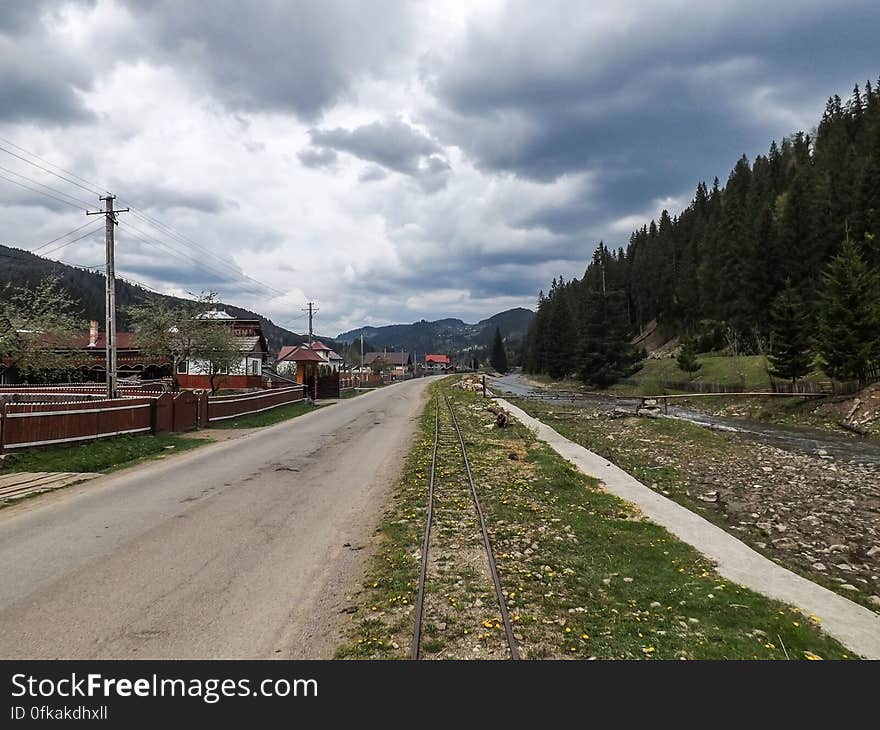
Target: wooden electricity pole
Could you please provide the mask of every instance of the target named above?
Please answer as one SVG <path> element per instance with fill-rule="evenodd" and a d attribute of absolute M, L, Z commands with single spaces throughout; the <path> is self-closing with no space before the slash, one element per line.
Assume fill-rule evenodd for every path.
<path fill-rule="evenodd" d="M 313 336 L 313 315 L 319 311 L 319 309 L 314 307 L 314 303 L 310 301 L 307 303 L 307 307 L 301 311 L 307 311 L 309 319 L 309 326 L 308 341 L 309 349 L 311 349 Z"/>
<path fill-rule="evenodd" d="M 98 198 L 106 204 L 103 211 L 87 212 L 86 215 L 105 215 L 105 246 L 106 264 L 105 287 L 105 330 L 106 374 L 107 398 L 113 399 L 118 397 L 117 376 L 117 342 L 115 288 L 115 243 L 114 239 L 115 227 L 118 223 L 115 215 L 120 212 L 125 212 L 130 209 L 114 210 L 113 202 L 116 196 L 109 194 Z"/>

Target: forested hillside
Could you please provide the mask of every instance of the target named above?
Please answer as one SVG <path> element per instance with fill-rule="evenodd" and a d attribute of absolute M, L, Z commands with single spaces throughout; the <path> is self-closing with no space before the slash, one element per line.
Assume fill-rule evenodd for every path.
<path fill-rule="evenodd" d="M 794 340 L 794 352 L 827 363 L 832 312 L 836 296 L 839 313 L 862 308 L 861 320 L 840 325 L 858 329 L 864 364 L 836 369 L 834 375 L 863 378 L 876 369 L 880 351 L 876 330 L 880 258 L 880 91 L 869 82 L 847 101 L 832 96 L 814 134 L 797 132 L 751 162 L 744 156 L 737 161 L 725 185 L 699 183 L 691 204 L 676 217 L 663 210 L 659 219 L 632 233 L 627 248 L 611 249 L 600 243 L 582 279 L 554 280 L 547 295 L 540 293 L 537 317 L 528 335 L 524 363 L 527 370 L 559 377 L 577 371 L 585 381 L 602 386 L 624 375 L 640 357 L 628 341 L 655 320 L 668 336 L 681 335 L 693 340 L 697 351 L 724 349 L 732 340 L 747 351 L 772 350 L 774 341 Z M 780 369 L 782 377 L 798 377 Z"/>
<path fill-rule="evenodd" d="M 57 277 L 72 299 L 80 305 L 79 315 L 85 323 L 91 319 L 99 320 L 103 329 L 104 315 L 104 278 L 102 274 L 52 261 L 21 250 L 0 245 L 0 300 L 4 299 L 9 285 L 34 289 L 41 280 L 50 277 Z M 118 316 L 118 328 L 122 331 L 128 327 L 127 307 L 145 302 L 150 299 L 164 298 L 173 301 L 180 301 L 173 297 L 167 297 L 122 280 L 117 280 L 116 297 Z M 235 317 L 260 319 L 271 351 L 277 352 L 282 345 L 303 343 L 303 337 L 276 325 L 264 317 L 254 312 L 225 303 L 221 306 Z"/>

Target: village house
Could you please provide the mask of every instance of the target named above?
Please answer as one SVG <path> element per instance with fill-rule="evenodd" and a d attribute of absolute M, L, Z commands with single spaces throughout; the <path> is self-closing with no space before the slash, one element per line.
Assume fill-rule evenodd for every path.
<path fill-rule="evenodd" d="M 328 364 L 317 352 L 305 346 L 282 346 L 275 364 L 275 370 L 280 376 L 291 379 L 300 384 L 307 386 L 308 390 L 312 397 L 316 397 L 317 387 L 318 367 Z"/>
<path fill-rule="evenodd" d="M 316 340 L 312 342 L 310 349 L 317 353 L 324 361 L 327 364 L 331 367 L 334 372 L 338 372 L 341 368 L 344 358 L 320 341 Z"/>
<path fill-rule="evenodd" d="M 410 353 L 406 352 L 370 352 L 365 354 L 364 359 L 364 364 L 374 371 L 381 371 L 390 373 L 393 377 L 401 377 L 407 373 L 412 371 L 412 361 Z"/>
<path fill-rule="evenodd" d="M 106 333 L 100 331 L 98 321 L 92 320 L 88 331 L 76 333 L 61 349 L 48 343 L 44 346 L 71 352 L 70 365 L 68 370 L 50 375 L 49 379 L 58 382 L 106 382 Z M 117 374 L 120 379 L 135 378 L 146 380 L 160 379 L 171 375 L 171 365 L 160 358 L 146 356 L 137 345 L 133 332 L 118 331 L 116 340 L 117 352 Z M 0 384 L 20 383 L 28 379 L 19 373 L 12 362 L 2 362 L 0 366 Z M 42 374 L 38 376 L 38 382 L 44 382 L 47 378 L 46 374 Z"/>
<path fill-rule="evenodd" d="M 445 354 L 426 354 L 424 362 L 425 369 L 432 372 L 438 372 L 450 370 L 452 366 L 449 356 Z"/>
<path fill-rule="evenodd" d="M 211 310 L 202 317 L 216 321 L 218 326 L 230 327 L 238 343 L 241 356 L 237 364 L 221 369 L 214 379 L 215 386 L 224 389 L 241 389 L 262 388 L 264 384 L 263 368 L 268 356 L 268 349 L 259 319 L 238 319 L 223 311 Z M 211 389 L 211 364 L 203 359 L 189 358 L 178 363 L 177 377 L 181 387 L 189 389 Z"/>

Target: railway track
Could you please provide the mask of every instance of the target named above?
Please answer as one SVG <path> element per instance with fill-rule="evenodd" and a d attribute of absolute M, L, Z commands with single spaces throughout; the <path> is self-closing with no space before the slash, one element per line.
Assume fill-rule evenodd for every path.
<path fill-rule="evenodd" d="M 499 576 L 489 535 L 464 441 L 456 415 L 448 396 L 444 393 L 442 397 L 452 430 L 444 431 L 441 425 L 441 406 L 439 402 L 435 404 L 434 435 L 432 456 L 428 478 L 428 492 L 426 522 L 422 549 L 418 588 L 415 611 L 411 658 L 421 659 L 426 587 L 429 564 L 432 528 L 436 520 L 434 511 L 438 468 L 438 454 L 440 450 L 442 435 L 450 436 L 457 445 L 465 477 L 464 481 L 469 492 L 479 529 L 487 563 L 500 613 L 510 659 L 515 660 L 520 658 Z"/>

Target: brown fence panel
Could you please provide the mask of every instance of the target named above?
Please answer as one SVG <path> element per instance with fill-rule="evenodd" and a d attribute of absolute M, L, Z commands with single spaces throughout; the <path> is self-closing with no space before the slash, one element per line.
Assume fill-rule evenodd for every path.
<path fill-rule="evenodd" d="M 109 405 L 98 410 L 97 419 L 98 426 L 97 437 L 101 437 L 113 435 L 146 432 L 150 432 L 152 428 L 151 417 L 152 399 L 143 399 L 139 407 L 126 407 L 133 399 L 107 401 Z"/>
<path fill-rule="evenodd" d="M 150 432 L 151 428 L 152 412 L 152 398 L 128 399 L 65 403 L 29 403 L 7 404 L 3 409 L 3 448 L 8 449 L 85 441 L 130 433 Z"/>
<path fill-rule="evenodd" d="M 191 391 L 182 391 L 173 397 L 173 431 L 176 433 L 193 430 L 198 428 L 199 420 L 199 399 L 197 395 Z"/>
<path fill-rule="evenodd" d="M 203 392 L 197 394 L 198 403 L 197 408 L 197 420 L 199 428 L 206 428 L 208 425 L 208 403 L 209 397 L 207 393 Z"/>
<path fill-rule="evenodd" d="M 152 429 L 154 433 L 167 433 L 172 431 L 174 426 L 173 413 L 173 396 L 167 393 L 156 398 L 154 402 L 153 427 Z"/>
<path fill-rule="evenodd" d="M 338 398 L 340 395 L 340 377 L 338 373 L 335 373 L 324 376 L 319 376 L 317 380 L 317 396 L 319 399 L 324 398 Z"/>
<path fill-rule="evenodd" d="M 207 397 L 207 423 L 215 422 L 238 416 L 248 415 L 268 410 L 273 408 L 302 400 L 304 391 L 302 387 L 293 387 L 289 388 L 266 390 L 252 393 Z"/>

